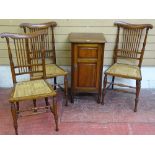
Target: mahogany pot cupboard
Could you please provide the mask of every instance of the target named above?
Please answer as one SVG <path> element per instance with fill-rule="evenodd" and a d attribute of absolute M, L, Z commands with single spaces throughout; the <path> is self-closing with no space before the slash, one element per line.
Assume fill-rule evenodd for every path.
<path fill-rule="evenodd" d="M 105 39 L 103 34 L 101 33 L 73 33 L 69 34 L 69 39 L 71 43 L 71 101 L 73 104 L 74 100 L 74 94 L 78 92 L 94 92 L 98 94 L 98 100 L 99 104 L 101 102 L 102 90 L 102 72 L 103 66 L 104 48 L 106 40 Z"/>

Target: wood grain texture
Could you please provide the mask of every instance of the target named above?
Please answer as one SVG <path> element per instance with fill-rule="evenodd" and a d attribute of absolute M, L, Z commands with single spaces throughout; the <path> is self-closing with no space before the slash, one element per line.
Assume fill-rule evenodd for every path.
<path fill-rule="evenodd" d="M 104 37 L 101 37 L 103 33 L 99 34 L 94 33 L 94 37 L 93 34 L 88 35 L 91 36 L 88 44 L 87 40 L 88 34 L 84 33 L 78 33 L 80 34 L 75 33 L 71 33 L 69 36 L 70 42 L 71 40 L 72 50 L 72 55 L 71 59 L 72 63 L 71 68 L 71 102 L 74 102 L 74 94 L 77 92 L 93 92 L 97 93 L 98 98 L 97 102 L 100 103 L 101 101 L 101 95 L 102 77 L 103 63 L 104 49 L 105 41 Z"/>

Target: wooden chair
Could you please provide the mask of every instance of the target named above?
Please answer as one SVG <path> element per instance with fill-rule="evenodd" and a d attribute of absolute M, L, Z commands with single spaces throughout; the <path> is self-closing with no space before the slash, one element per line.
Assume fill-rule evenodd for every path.
<path fill-rule="evenodd" d="M 52 86 L 47 83 L 44 79 L 46 75 L 45 64 L 45 52 L 44 45 L 43 43 L 46 36 L 45 32 L 37 32 L 39 33 L 27 34 L 27 35 L 8 33 L 4 33 L 0 34 L 1 38 L 6 38 L 6 40 L 8 48 L 8 53 L 9 57 L 13 83 L 13 89 L 9 101 L 11 104 L 11 110 L 14 123 L 15 133 L 18 134 L 18 129 L 17 118 L 20 116 L 25 116 L 25 114 L 32 115 L 44 112 L 51 111 L 54 115 L 55 122 L 56 126 L 56 131 L 58 131 L 58 122 L 57 105 L 55 97 L 56 97 L 56 93 L 52 87 Z M 46 102 L 46 106 L 36 106 L 33 108 L 31 108 L 23 110 L 19 106 L 19 102 L 21 103 L 25 103 L 27 102 L 22 102 L 20 101 L 33 100 L 35 104 L 36 104 L 36 99 L 40 99 L 41 98 L 45 98 Z M 31 75 L 35 73 L 40 73 L 42 76 L 33 80 L 32 79 L 25 81 L 19 82 L 17 78 L 17 76 L 26 75 Z M 52 106 L 48 101 L 48 97 L 52 97 Z M 31 110 L 33 111 L 33 112 L 31 114 L 26 112 Z M 38 54 L 38 51 L 40 51 L 40 54 Z M 38 59 L 41 57 L 41 60 Z M 26 113 L 24 114 L 25 111 Z"/>
<path fill-rule="evenodd" d="M 136 91 L 135 93 L 133 92 L 122 89 L 115 89 L 119 91 L 132 93 L 136 94 L 134 112 L 138 111 L 137 110 L 137 107 L 141 85 L 142 76 L 141 75 L 141 67 L 145 49 L 147 37 L 149 29 L 153 29 L 153 26 L 149 24 L 131 24 L 123 22 L 116 22 L 113 24 L 117 26 L 117 31 L 116 44 L 114 50 L 114 62 L 110 68 L 106 70 L 104 74 L 105 74 L 103 84 L 104 85 L 102 99 L 102 104 L 104 104 L 104 99 L 106 91 L 106 89 L 110 88 L 111 85 L 113 90 L 114 88 L 114 85 L 122 87 L 134 88 Z M 116 83 L 114 83 L 115 77 L 130 79 L 132 79 L 136 80 L 136 87 L 134 87 L 127 85 Z M 111 82 L 107 82 L 107 76 L 112 76 L 112 80 Z M 108 86 L 106 85 L 109 84 Z"/>
<path fill-rule="evenodd" d="M 48 37 L 46 37 L 46 44 L 45 48 L 46 52 L 45 56 L 46 60 L 46 77 L 47 79 L 52 78 L 54 78 L 54 83 L 55 87 L 54 88 L 56 89 L 57 82 L 56 78 L 59 76 L 64 76 L 64 86 L 65 100 L 66 98 L 65 104 L 67 107 L 68 103 L 68 84 L 67 75 L 68 73 L 63 69 L 59 67 L 56 63 L 55 43 L 54 34 L 54 27 L 58 26 L 57 25 L 56 22 L 50 22 L 46 23 L 35 24 L 29 23 L 24 23 L 20 24 L 20 27 L 23 28 L 25 33 L 30 32 L 34 32 L 40 30 L 44 30 L 48 33 Z M 57 85 L 60 86 L 60 85 L 61 84 Z"/>

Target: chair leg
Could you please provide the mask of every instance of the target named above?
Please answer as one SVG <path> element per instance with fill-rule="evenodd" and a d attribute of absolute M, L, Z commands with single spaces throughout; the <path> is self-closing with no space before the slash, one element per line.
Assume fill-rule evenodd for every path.
<path fill-rule="evenodd" d="M 115 77 L 114 75 L 112 78 L 112 83 L 113 83 L 114 83 Z M 113 88 L 114 90 L 114 85 L 112 84 L 112 90 Z"/>
<path fill-rule="evenodd" d="M 65 100 L 65 106 L 68 106 L 68 82 L 67 75 L 65 75 L 64 78 L 64 86 Z"/>
<path fill-rule="evenodd" d="M 135 103 L 134 112 L 137 112 L 137 107 L 139 99 L 139 95 L 141 86 L 141 80 L 136 80 L 136 96 Z"/>
<path fill-rule="evenodd" d="M 17 114 L 19 114 L 19 102 L 16 102 L 17 110 Z"/>
<path fill-rule="evenodd" d="M 17 118 L 17 114 L 16 107 L 14 103 L 11 103 L 11 111 L 13 119 L 14 124 L 15 134 L 18 135 L 18 129 Z"/>
<path fill-rule="evenodd" d="M 58 124 L 58 120 L 57 107 L 57 103 L 55 99 L 55 97 L 53 97 L 53 112 L 56 126 L 56 131 L 59 131 Z"/>
<path fill-rule="evenodd" d="M 33 99 L 33 103 L 35 109 L 36 107 L 36 99 Z M 34 111 L 35 112 L 37 112 L 36 108 Z"/>
<path fill-rule="evenodd" d="M 104 106 L 104 99 L 106 91 L 107 78 L 107 75 L 105 74 L 103 83 L 103 87 L 102 98 L 102 103 Z"/>
<path fill-rule="evenodd" d="M 99 90 L 99 93 L 97 95 L 97 103 L 100 104 L 101 102 L 101 95 L 102 97 L 101 93 L 102 95 L 102 90 Z"/>
<path fill-rule="evenodd" d="M 55 76 L 54 79 L 54 90 L 56 90 L 57 80 Z"/>
<path fill-rule="evenodd" d="M 99 86 L 98 95 L 97 100 L 98 105 L 99 104 L 103 101 L 101 101 L 102 97 L 102 79 L 101 80 L 99 83 L 101 83 Z"/>
<path fill-rule="evenodd" d="M 71 103 L 74 103 L 74 89 L 72 87 L 74 86 L 71 86 L 71 94 L 70 98 L 71 96 L 70 100 L 71 98 Z"/>
<path fill-rule="evenodd" d="M 46 106 L 49 106 L 48 97 L 45 97 L 45 100 Z M 48 107 L 45 108 L 48 109 Z"/>

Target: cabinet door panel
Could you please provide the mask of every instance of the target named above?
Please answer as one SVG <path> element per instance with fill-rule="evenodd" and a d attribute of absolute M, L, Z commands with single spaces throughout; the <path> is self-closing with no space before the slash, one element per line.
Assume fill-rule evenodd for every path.
<path fill-rule="evenodd" d="M 77 87 L 96 87 L 96 80 L 97 70 L 97 66 L 94 62 L 94 64 L 84 63 L 78 63 L 77 69 L 78 71 L 77 83 Z"/>
<path fill-rule="evenodd" d="M 78 50 L 78 58 L 97 58 L 98 56 L 98 51 L 97 53 L 98 49 L 94 47 L 79 47 Z"/>
<path fill-rule="evenodd" d="M 99 86 L 100 76 L 102 74 L 101 71 L 102 65 L 101 67 L 103 57 L 102 54 L 102 45 L 96 44 L 75 44 L 74 49 L 74 53 L 72 53 L 73 58 L 72 61 L 74 73 L 74 88 L 78 90 L 98 90 Z"/>

